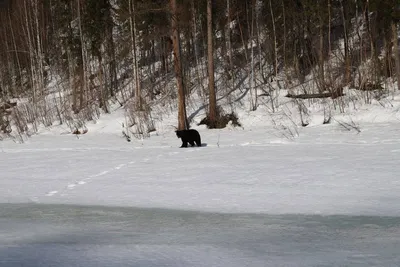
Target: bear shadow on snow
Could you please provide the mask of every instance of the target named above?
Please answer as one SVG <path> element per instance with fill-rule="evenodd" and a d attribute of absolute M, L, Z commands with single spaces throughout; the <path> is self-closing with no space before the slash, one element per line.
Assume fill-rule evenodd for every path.
<path fill-rule="evenodd" d="M 196 145 L 195 144 L 199 147 L 203 146 L 202 145 L 201 142 L 201 138 L 199 133 L 197 130 L 193 129 L 190 129 L 186 130 L 177 130 L 176 133 L 177 137 L 182 139 L 182 143 L 181 147 L 187 147 L 189 142 L 192 147 Z"/>

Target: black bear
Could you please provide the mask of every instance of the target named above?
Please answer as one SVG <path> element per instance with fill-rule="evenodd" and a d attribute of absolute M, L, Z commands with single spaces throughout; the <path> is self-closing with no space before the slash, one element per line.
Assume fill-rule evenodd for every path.
<path fill-rule="evenodd" d="M 180 147 L 186 147 L 188 146 L 188 142 L 191 146 L 195 146 L 195 144 L 200 147 L 201 145 L 201 139 L 200 135 L 197 130 L 193 129 L 188 129 L 190 130 L 177 130 L 176 133 L 177 137 L 182 139 L 182 146 Z"/>

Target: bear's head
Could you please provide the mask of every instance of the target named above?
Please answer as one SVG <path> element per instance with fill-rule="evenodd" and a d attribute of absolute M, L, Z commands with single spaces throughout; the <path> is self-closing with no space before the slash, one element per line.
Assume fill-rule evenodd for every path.
<path fill-rule="evenodd" d="M 182 130 L 176 130 L 175 133 L 176 131 L 176 135 L 178 138 L 182 138 Z"/>

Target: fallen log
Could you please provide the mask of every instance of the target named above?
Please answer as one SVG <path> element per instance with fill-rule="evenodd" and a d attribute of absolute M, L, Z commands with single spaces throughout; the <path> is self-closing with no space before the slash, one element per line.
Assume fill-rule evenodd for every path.
<path fill-rule="evenodd" d="M 383 90 L 384 88 L 379 84 L 366 83 L 362 85 L 358 88 L 355 88 L 361 91 L 374 91 Z"/>
<path fill-rule="evenodd" d="M 334 99 L 345 95 L 342 88 L 339 88 L 341 89 L 331 92 L 316 93 L 310 94 L 299 94 L 297 95 L 289 93 L 285 96 L 289 98 L 300 99 L 308 99 L 327 98 L 331 97 L 330 98 Z"/>

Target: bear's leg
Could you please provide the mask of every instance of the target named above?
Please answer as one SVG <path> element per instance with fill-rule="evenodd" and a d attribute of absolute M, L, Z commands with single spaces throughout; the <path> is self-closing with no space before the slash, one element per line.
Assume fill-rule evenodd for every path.
<path fill-rule="evenodd" d="M 200 146 L 201 148 L 201 139 L 200 135 L 198 135 L 195 141 L 195 142 L 199 148 Z"/>
<path fill-rule="evenodd" d="M 195 142 L 192 140 L 189 141 L 189 142 L 192 147 L 195 146 Z"/>
<path fill-rule="evenodd" d="M 187 140 L 182 139 L 182 146 L 180 147 L 187 147 Z"/>

